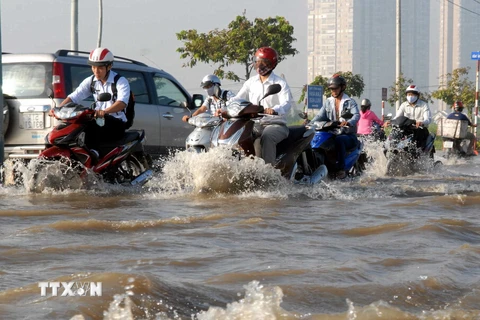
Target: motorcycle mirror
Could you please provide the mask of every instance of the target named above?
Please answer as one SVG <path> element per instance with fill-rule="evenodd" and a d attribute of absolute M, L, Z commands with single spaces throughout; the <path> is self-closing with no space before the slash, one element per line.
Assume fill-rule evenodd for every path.
<path fill-rule="evenodd" d="M 105 102 L 106 101 L 110 101 L 112 97 L 110 93 L 102 93 L 97 96 L 97 101 Z"/>
<path fill-rule="evenodd" d="M 46 90 L 47 95 L 52 101 L 54 109 L 56 107 L 56 103 L 54 99 L 54 93 L 52 89 L 53 88 L 48 87 Z"/>
<path fill-rule="evenodd" d="M 259 103 L 264 99 L 269 96 L 273 94 L 275 94 L 281 91 L 281 89 L 282 89 L 280 84 L 273 84 L 269 86 L 268 86 L 266 90 L 266 92 L 262 98 L 260 99 Z"/>
<path fill-rule="evenodd" d="M 384 118 L 384 120 L 391 120 L 393 116 L 392 113 L 388 113 Z"/>
<path fill-rule="evenodd" d="M 268 87 L 267 86 L 267 90 L 264 96 L 264 98 L 270 95 L 275 94 L 281 91 L 281 89 L 282 89 L 280 84 L 273 84 Z"/>
<path fill-rule="evenodd" d="M 222 100 L 224 99 L 221 99 L 221 89 L 219 85 L 214 85 L 214 91 L 213 89 L 214 93 L 212 94 L 217 98 Z"/>
<path fill-rule="evenodd" d="M 301 112 L 297 114 L 299 115 L 299 117 L 303 119 L 307 119 L 307 113 L 305 112 Z"/>
<path fill-rule="evenodd" d="M 354 116 L 353 115 L 350 110 L 344 110 L 346 111 L 342 112 L 341 117 L 345 119 L 350 119 Z"/>

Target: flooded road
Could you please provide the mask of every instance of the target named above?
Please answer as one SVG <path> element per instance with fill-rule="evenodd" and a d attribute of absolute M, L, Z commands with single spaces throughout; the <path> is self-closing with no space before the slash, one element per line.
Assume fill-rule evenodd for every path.
<path fill-rule="evenodd" d="M 24 187 L 0 187 L 0 319 L 359 319 L 480 319 L 480 158 L 443 161 L 444 165 L 434 171 L 405 177 L 385 177 L 383 157 L 371 150 L 375 160 L 361 177 L 346 181 L 327 181 L 315 186 L 290 185 L 274 170 L 260 163 L 234 162 L 215 152 L 198 155 L 181 153 L 164 164 L 162 172 L 141 189 L 133 189 L 101 185 L 89 190 L 45 191 L 40 194 L 28 193 Z M 48 285 L 43 296 L 40 283 L 61 283 L 56 296 Z M 93 285 L 101 284 L 101 290 L 89 291 Z M 65 283 L 75 295 L 65 294 Z"/>

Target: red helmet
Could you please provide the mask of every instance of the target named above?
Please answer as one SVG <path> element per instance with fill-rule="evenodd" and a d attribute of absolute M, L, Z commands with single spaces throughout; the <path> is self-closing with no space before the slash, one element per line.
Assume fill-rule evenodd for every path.
<path fill-rule="evenodd" d="M 255 55 L 255 59 L 265 59 L 270 61 L 272 65 L 271 66 L 272 70 L 275 68 L 278 62 L 278 55 L 276 50 L 270 47 L 261 47 L 256 51 Z"/>
<path fill-rule="evenodd" d="M 107 66 L 112 64 L 114 60 L 114 57 L 111 51 L 110 51 L 106 48 L 96 48 L 90 52 L 89 58 L 88 60 L 88 64 L 92 66 Z"/>
<path fill-rule="evenodd" d="M 460 101 L 455 101 L 453 105 L 453 109 L 459 112 L 462 112 L 464 108 L 464 106 L 462 102 Z"/>

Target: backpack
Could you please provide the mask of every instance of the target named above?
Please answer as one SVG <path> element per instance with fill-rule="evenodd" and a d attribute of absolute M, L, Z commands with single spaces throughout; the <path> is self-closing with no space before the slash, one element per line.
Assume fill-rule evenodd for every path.
<path fill-rule="evenodd" d="M 130 91 L 129 100 L 127 105 L 125 109 L 124 110 L 127 120 L 125 124 L 125 128 L 127 129 L 131 127 L 133 125 L 133 121 L 135 116 L 135 108 L 134 110 L 135 102 L 134 95 L 131 89 Z M 114 82 L 112 83 L 111 88 L 113 94 L 112 99 L 113 102 L 115 102 L 117 98 L 117 92 L 116 85 L 118 81 L 121 76 L 122 75 L 118 74 L 114 77 Z M 92 75 L 92 80 L 90 86 L 90 88 L 93 95 L 95 93 L 94 82 L 94 75 Z"/>

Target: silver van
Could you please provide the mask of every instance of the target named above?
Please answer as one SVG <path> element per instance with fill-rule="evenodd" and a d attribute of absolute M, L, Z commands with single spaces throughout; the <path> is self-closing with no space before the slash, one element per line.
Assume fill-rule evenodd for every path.
<path fill-rule="evenodd" d="M 34 159 L 45 147 L 45 137 L 56 123 L 55 119 L 48 116 L 48 111 L 53 107 L 60 104 L 84 79 L 92 75 L 91 67 L 87 63 L 89 52 L 60 50 L 53 54 L 24 54 L 2 53 L 3 94 L 6 103 L 4 107 L 5 159 Z M 145 150 L 153 157 L 164 155 L 173 150 L 185 148 L 185 139 L 191 131 L 191 126 L 181 120 L 184 115 L 190 115 L 190 110 L 199 107 L 203 101 L 203 95 L 197 94 L 191 96 L 183 86 L 169 73 L 128 58 L 115 57 L 113 70 L 128 79 L 135 98 L 135 117 L 132 129 L 144 129 L 146 133 Z M 91 96 L 83 102 L 87 105 L 93 101 Z M 54 96 L 48 96 L 52 91 Z"/>

